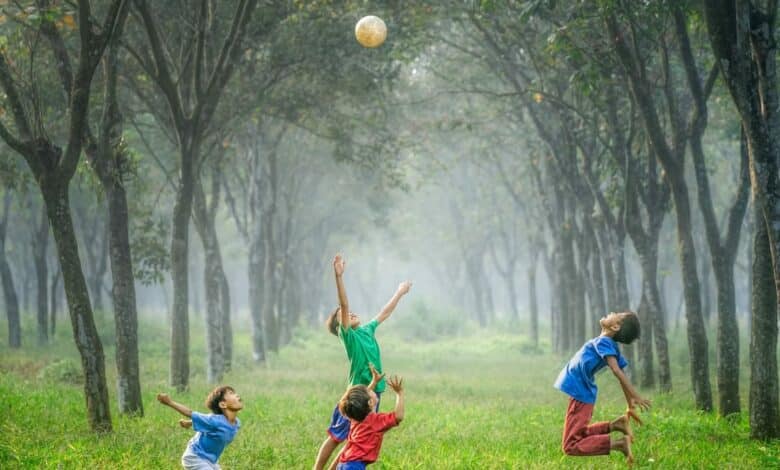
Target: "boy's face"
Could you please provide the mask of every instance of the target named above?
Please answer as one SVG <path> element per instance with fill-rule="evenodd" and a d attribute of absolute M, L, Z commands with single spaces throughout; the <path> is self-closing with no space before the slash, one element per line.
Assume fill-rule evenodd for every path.
<path fill-rule="evenodd" d="M 369 398 L 369 404 L 371 412 L 375 412 L 374 411 L 378 402 L 378 398 L 376 394 L 373 390 L 368 390 Z"/>
<path fill-rule="evenodd" d="M 353 313 L 354 312 L 350 312 L 349 316 L 350 326 L 352 329 L 357 328 L 360 324 L 360 320 L 358 315 Z"/>
<path fill-rule="evenodd" d="M 243 404 L 239 395 L 235 391 L 227 390 L 223 396 L 223 400 L 219 404 L 221 408 L 237 412 L 243 409 Z"/>
<path fill-rule="evenodd" d="M 623 321 L 628 314 L 624 312 L 618 313 L 613 312 L 600 319 L 600 325 L 602 329 L 606 330 L 610 330 L 615 332 L 619 331 Z"/>

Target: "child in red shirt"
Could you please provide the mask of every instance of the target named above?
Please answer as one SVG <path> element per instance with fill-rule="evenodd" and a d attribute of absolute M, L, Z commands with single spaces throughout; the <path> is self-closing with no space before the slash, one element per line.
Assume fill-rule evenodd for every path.
<path fill-rule="evenodd" d="M 350 429 L 346 445 L 339 458 L 338 470 L 361 470 L 378 459 L 384 433 L 401 422 L 404 416 L 404 405 L 402 379 L 396 376 L 392 376 L 387 383 L 396 394 L 396 402 L 394 411 L 389 413 L 380 413 L 374 412 L 377 401 L 377 397 L 371 386 L 359 385 L 351 387 L 339 401 L 339 410 L 350 419 Z"/>

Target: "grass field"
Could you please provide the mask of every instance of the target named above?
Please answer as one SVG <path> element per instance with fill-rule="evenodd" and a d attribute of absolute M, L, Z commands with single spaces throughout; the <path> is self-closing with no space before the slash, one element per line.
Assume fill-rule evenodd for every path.
<path fill-rule="evenodd" d="M 567 398 L 550 386 L 567 358 L 531 351 L 522 336 L 482 332 L 424 343 L 406 341 L 389 326 L 377 330 L 386 372 L 404 375 L 407 394 L 406 420 L 387 434 L 376 469 L 513 469 L 542 468 L 626 468 L 622 454 L 588 458 L 563 456 L 559 444 Z M 145 418 L 121 418 L 113 407 L 114 433 L 98 436 L 89 431 L 81 385 L 67 383 L 66 367 L 52 369 L 51 363 L 66 357 L 79 364 L 68 326 L 64 324 L 50 346 L 34 348 L 32 325 L 25 325 L 25 348 L 14 352 L 7 348 L 5 324 L 0 327 L 0 404 L 0 469 L 30 468 L 87 469 L 175 469 L 191 432 L 177 427 L 178 414 L 154 401 L 157 391 L 169 392 L 175 400 L 205 412 L 202 402 L 211 386 L 205 383 L 203 367 L 203 331 L 195 326 L 192 332 L 191 390 L 179 395 L 167 387 L 168 356 L 166 328 L 145 322 L 140 333 Z M 223 381 L 236 387 L 245 404 L 240 432 L 221 458 L 223 469 L 310 469 L 335 402 L 343 391 L 347 365 L 339 341 L 322 330 L 300 330 L 293 341 L 263 367 L 251 362 L 248 331 L 238 331 L 233 371 Z M 665 395 L 644 391 L 653 401 L 653 409 L 644 415 L 646 425 L 636 429 L 635 468 L 780 468 L 780 444 L 750 441 L 746 413 L 734 421 L 694 412 L 688 379 L 686 346 L 679 338 L 674 349 L 674 393 Z M 612 419 L 626 407 L 617 383 L 608 372 L 599 376 L 600 392 L 594 419 Z M 111 398 L 115 403 L 115 378 L 111 325 L 103 325 Z M 382 398 L 382 411 L 391 409 L 395 398 L 390 390 Z"/>

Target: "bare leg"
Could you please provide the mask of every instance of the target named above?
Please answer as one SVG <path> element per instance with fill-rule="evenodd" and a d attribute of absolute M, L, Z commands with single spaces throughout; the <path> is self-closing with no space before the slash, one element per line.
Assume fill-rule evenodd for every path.
<path fill-rule="evenodd" d="M 614 431 L 618 431 L 624 434 L 633 438 L 633 435 L 629 419 L 627 415 L 621 415 L 621 416 L 612 421 L 609 428 L 610 432 Z"/>
<path fill-rule="evenodd" d="M 338 447 L 339 443 L 328 436 L 321 446 L 318 453 L 316 461 L 314 466 L 314 470 L 323 470 L 327 462 L 334 450 Z"/>
<path fill-rule="evenodd" d="M 626 456 L 627 462 L 629 465 L 633 464 L 633 455 L 631 447 L 632 439 L 630 436 L 627 435 L 622 438 L 615 440 L 611 440 L 610 450 L 617 450 L 621 452 Z"/>

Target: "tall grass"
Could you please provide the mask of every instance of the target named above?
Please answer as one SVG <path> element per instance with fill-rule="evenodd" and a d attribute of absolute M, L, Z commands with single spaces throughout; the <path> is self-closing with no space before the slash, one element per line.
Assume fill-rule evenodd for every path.
<path fill-rule="evenodd" d="M 559 445 L 567 399 L 551 385 L 566 358 L 531 349 L 522 335 L 462 329 L 458 337 L 437 336 L 434 342 L 422 343 L 403 321 L 394 330 L 392 320 L 378 330 L 386 372 L 404 375 L 407 392 L 406 421 L 386 435 L 377 469 L 515 469 L 538 468 L 625 468 L 622 454 L 588 458 L 563 456 Z M 62 361 L 80 362 L 67 325 L 63 324 L 51 344 L 37 348 L 31 324 L 25 324 L 25 347 L 19 351 L 7 349 L 5 325 L 0 328 L 0 407 L 0 468 L 149 469 L 176 468 L 191 432 L 177 427 L 178 414 L 154 401 L 155 394 L 161 390 L 197 410 L 206 411 L 202 403 L 212 385 L 205 383 L 203 331 L 195 320 L 192 334 L 191 388 L 181 395 L 168 388 L 168 334 L 161 322 L 143 322 L 139 332 L 145 417 L 131 419 L 114 414 L 114 433 L 95 436 L 87 425 L 82 387 L 73 383 L 72 370 Z M 248 330 L 236 328 L 234 369 L 223 380 L 237 389 L 245 404 L 240 432 L 221 458 L 223 468 L 252 469 L 284 469 L 311 468 L 335 402 L 344 390 L 347 368 L 345 355 L 337 339 L 322 330 L 299 330 L 291 344 L 270 357 L 268 364 L 258 365 L 251 360 Z M 635 468 L 780 468 L 780 444 L 750 441 L 746 413 L 732 421 L 693 411 L 684 341 L 676 337 L 672 350 L 675 359 L 674 392 L 665 396 L 645 391 L 653 400 L 653 409 L 644 415 L 645 425 L 636 429 Z M 608 372 L 598 377 L 600 391 L 594 419 L 612 419 L 626 408 L 618 384 Z M 112 326 L 107 318 L 99 325 L 106 345 L 108 383 L 115 383 Z M 382 396 L 382 411 L 390 410 L 395 400 L 390 390 Z"/>

